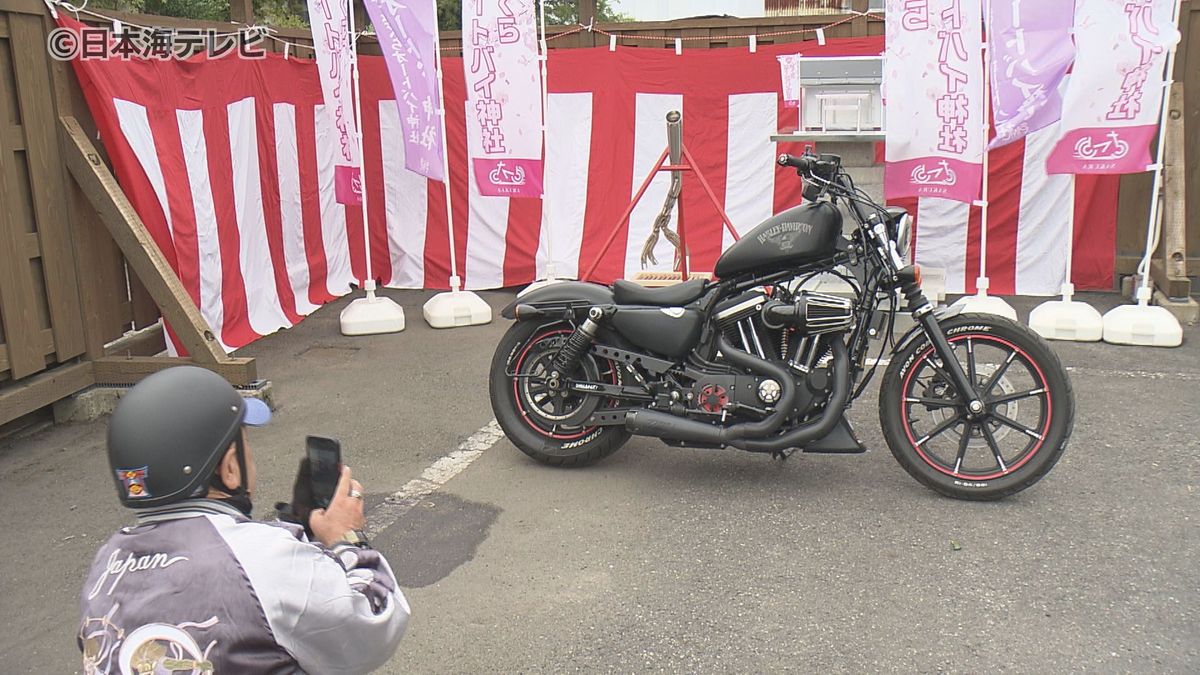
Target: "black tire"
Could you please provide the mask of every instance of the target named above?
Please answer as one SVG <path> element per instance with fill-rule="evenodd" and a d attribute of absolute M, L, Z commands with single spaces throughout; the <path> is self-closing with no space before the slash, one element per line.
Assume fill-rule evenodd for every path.
<path fill-rule="evenodd" d="M 883 378 L 879 412 L 885 438 L 896 460 L 912 477 L 933 490 L 953 498 L 982 501 L 1001 499 L 1026 489 L 1044 477 L 1062 456 L 1074 425 L 1074 396 L 1071 384 L 1057 355 L 1041 337 L 1026 327 L 999 316 L 984 314 L 962 314 L 941 323 L 964 368 L 979 386 L 993 385 L 984 397 L 985 418 L 967 419 L 965 403 L 940 369 L 931 344 L 922 333 L 894 356 Z M 1032 424 L 1021 413 L 1021 408 L 1034 411 Z M 941 449 L 949 442 L 949 452 Z"/>
<path fill-rule="evenodd" d="M 530 354 L 544 343 L 548 345 L 543 353 L 548 354 L 554 340 L 563 339 L 572 331 L 568 324 L 543 324 L 527 321 L 517 323 L 508 330 L 497 347 L 492 361 L 489 378 L 490 399 L 495 417 L 508 438 L 517 448 L 537 461 L 548 465 L 570 467 L 592 464 L 614 453 L 630 438 L 630 433 L 620 426 L 588 426 L 565 424 L 560 428 L 549 424 L 527 390 L 522 391 L 522 382 L 531 382 L 534 378 L 517 379 L 508 374 L 528 366 Z M 581 367 L 592 376 L 604 376 L 619 383 L 621 370 L 617 364 L 588 354 L 583 357 Z M 575 416 L 586 415 L 586 410 L 611 405 L 611 401 L 590 394 L 571 398 L 572 404 L 577 406 Z"/>

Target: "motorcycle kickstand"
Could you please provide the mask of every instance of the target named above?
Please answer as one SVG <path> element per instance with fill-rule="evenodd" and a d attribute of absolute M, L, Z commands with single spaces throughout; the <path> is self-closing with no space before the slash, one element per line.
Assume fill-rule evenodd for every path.
<path fill-rule="evenodd" d="M 778 459 L 781 461 L 785 461 L 793 454 L 799 450 L 796 448 L 787 448 L 771 452 L 772 459 Z"/>

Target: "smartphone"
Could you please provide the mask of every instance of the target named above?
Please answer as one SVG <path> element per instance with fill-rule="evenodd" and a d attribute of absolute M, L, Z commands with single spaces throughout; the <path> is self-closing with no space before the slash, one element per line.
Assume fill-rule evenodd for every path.
<path fill-rule="evenodd" d="M 324 509 L 328 507 L 334 495 L 341 474 L 341 456 L 340 443 L 334 439 L 316 436 L 306 436 L 306 450 L 311 472 L 310 479 L 314 508 Z"/>

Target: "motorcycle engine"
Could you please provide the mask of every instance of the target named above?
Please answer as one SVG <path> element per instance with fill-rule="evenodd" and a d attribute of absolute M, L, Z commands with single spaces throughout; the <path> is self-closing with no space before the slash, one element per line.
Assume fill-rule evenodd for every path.
<path fill-rule="evenodd" d="M 754 289 L 724 303 L 716 310 L 717 325 L 730 343 L 759 358 L 785 363 L 795 375 L 799 390 L 797 413 L 804 414 L 812 403 L 823 399 L 830 381 L 827 368 L 828 344 L 821 341 L 824 335 L 843 331 L 854 325 L 854 299 L 806 290 L 791 291 L 777 287 Z M 747 374 L 719 375 L 715 373 L 694 385 L 689 397 L 694 410 L 712 415 L 740 412 L 766 414 L 780 398 L 783 386 L 775 380 Z"/>

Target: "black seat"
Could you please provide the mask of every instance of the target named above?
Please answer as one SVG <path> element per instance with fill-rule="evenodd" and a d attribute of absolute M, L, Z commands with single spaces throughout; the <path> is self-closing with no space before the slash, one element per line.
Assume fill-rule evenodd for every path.
<path fill-rule="evenodd" d="M 621 280 L 616 281 L 613 285 L 614 301 L 619 305 L 683 306 L 699 299 L 704 293 L 709 284 L 708 280 L 700 279 L 694 279 L 687 282 L 659 288 L 648 288 L 632 282 Z"/>

